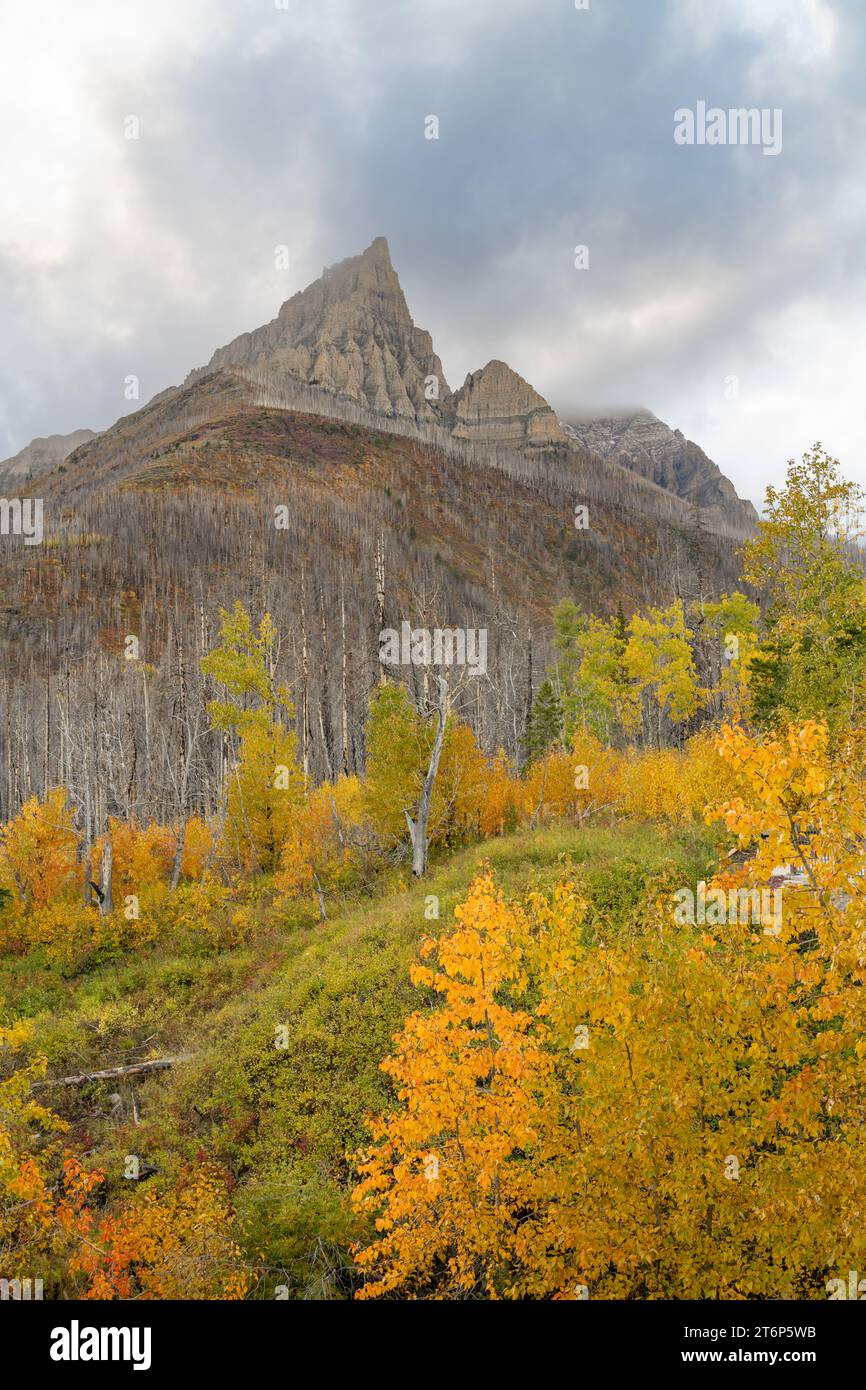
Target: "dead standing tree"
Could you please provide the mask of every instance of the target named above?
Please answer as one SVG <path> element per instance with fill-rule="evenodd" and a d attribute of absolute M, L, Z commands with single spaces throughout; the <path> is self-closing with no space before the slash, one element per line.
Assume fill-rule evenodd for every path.
<path fill-rule="evenodd" d="M 412 846 L 412 872 L 417 879 L 426 874 L 429 845 L 429 820 L 433 794 L 444 740 L 448 708 L 449 685 L 445 677 L 438 675 L 440 697 L 435 712 L 438 722 L 429 764 L 422 790 L 417 813 L 414 821 L 408 809 L 404 808 Z"/>

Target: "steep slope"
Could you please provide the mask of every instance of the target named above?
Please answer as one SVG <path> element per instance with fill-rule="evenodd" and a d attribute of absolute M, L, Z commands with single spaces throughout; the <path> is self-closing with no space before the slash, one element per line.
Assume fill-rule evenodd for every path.
<path fill-rule="evenodd" d="M 206 729 L 209 692 L 196 674 L 198 659 L 214 642 L 220 612 L 240 600 L 252 613 L 271 612 L 281 636 L 280 678 L 295 694 L 298 736 L 314 779 L 363 767 L 367 698 L 379 679 L 379 633 L 384 625 L 487 630 L 487 671 L 483 681 L 462 682 L 454 707 L 471 719 L 483 748 L 518 756 L 526 711 L 550 656 L 551 608 L 568 595 L 589 612 L 611 613 L 621 599 L 625 610 L 737 587 L 736 547 L 725 536 L 690 530 L 687 506 L 636 475 L 585 455 L 576 447 L 552 457 L 494 453 L 457 440 L 446 450 L 389 429 L 245 403 L 231 373 L 217 372 L 124 422 L 124 439 L 112 455 L 109 432 L 81 447 L 60 471 L 38 480 L 46 518 L 44 546 L 0 545 L 0 819 L 17 809 L 37 785 L 71 784 L 83 796 L 77 751 L 122 729 L 123 756 L 103 769 L 97 794 L 110 813 L 168 820 L 175 813 L 170 769 L 177 768 L 183 731 L 176 707 L 179 651 L 191 676 L 190 713 Z M 221 743 L 213 736 L 196 753 L 196 785 L 219 786 Z M 423 673 L 412 665 L 400 673 L 423 703 Z M 574 499 L 589 500 L 590 529 L 575 528 Z M 212 408 L 230 401 L 228 412 L 207 419 L 195 398 L 206 390 Z M 140 662 L 124 658 L 127 636 L 140 640 Z M 184 431 L 177 413 L 186 399 L 192 423 Z M 213 811 L 204 790 L 201 811 Z"/>
<path fill-rule="evenodd" d="M 44 502 L 45 545 L 28 547 L 13 536 L 0 552 L 0 818 L 14 812 L 38 786 L 76 785 L 76 768 L 96 766 L 109 729 L 123 729 L 123 758 L 104 767 L 92 790 L 99 811 L 168 821 L 174 813 L 172 779 L 183 751 L 176 705 L 178 663 L 193 673 L 218 628 L 220 610 L 240 600 L 252 613 L 271 612 L 281 635 L 281 674 L 297 699 L 296 730 L 312 777 L 363 767 L 368 696 L 380 679 L 379 631 L 402 624 L 486 630 L 489 635 L 487 673 L 454 694 L 485 749 L 520 756 L 522 731 L 538 678 L 550 659 L 551 608 L 568 595 L 589 612 L 609 613 L 734 589 L 739 571 L 735 541 L 748 529 L 741 515 L 713 502 L 698 519 L 674 487 L 689 483 L 683 472 L 667 474 L 651 455 L 642 470 L 597 434 L 595 453 L 560 426 L 539 392 L 500 361 L 491 362 L 452 396 L 428 335 L 414 328 L 383 240 L 284 305 L 276 321 L 217 352 L 209 365 L 75 449 L 28 485 Z M 219 783 L 225 750 L 212 738 L 196 753 L 202 812 L 212 812 L 208 790 Z M 204 730 L 209 693 L 198 676 L 193 702 Z M 423 704 L 424 679 L 412 665 L 402 674 Z M 140 665 L 123 654 L 130 635 L 140 642 Z M 425 398 L 428 376 L 444 383 L 438 401 Z M 577 504 L 588 508 L 588 527 L 575 525 Z"/>
<path fill-rule="evenodd" d="M 687 501 L 718 515 L 724 515 L 750 529 L 758 519 L 752 502 L 739 498 L 732 484 L 697 444 L 685 438 L 679 429 L 672 429 L 649 411 L 641 410 L 617 416 L 609 416 L 571 422 L 566 427 L 569 434 L 591 452 L 628 468 Z"/>
<path fill-rule="evenodd" d="M 450 415 L 450 391 L 429 333 L 415 326 L 391 260 L 387 241 L 380 236 L 362 253 L 325 270 L 321 278 L 283 304 L 276 319 L 217 350 L 206 367 L 190 374 L 187 385 L 207 371 L 231 367 L 285 377 L 347 398 L 378 413 L 429 422 Z"/>
<path fill-rule="evenodd" d="M 274 320 L 216 350 L 207 366 L 190 372 L 182 386 L 161 392 L 149 404 L 75 450 L 65 467 L 74 465 L 78 492 L 137 472 L 157 450 L 169 449 L 173 435 L 253 406 L 293 410 L 396 431 L 446 450 L 462 447 L 467 465 L 476 467 L 478 451 L 493 450 L 559 464 L 565 478 L 591 475 L 591 496 L 612 502 L 628 495 L 631 506 L 681 523 L 693 503 L 704 509 L 704 525 L 720 534 L 743 536 L 753 527 L 756 513 L 701 450 L 647 412 L 562 426 L 544 398 L 505 363 L 495 359 L 468 377 L 456 394 L 451 392 L 429 334 L 414 325 L 384 237 L 379 237 L 362 253 L 325 270 L 321 278 L 285 302 Z M 59 445 L 21 463 L 21 476 L 56 470 L 68 448 Z M 67 438 L 71 449 L 89 431 Z"/>
<path fill-rule="evenodd" d="M 23 482 L 47 472 L 58 466 L 80 445 L 95 437 L 94 432 L 88 429 L 81 429 L 65 435 L 56 434 L 43 438 L 35 438 L 16 455 L 0 462 L 0 491 L 19 482 Z"/>
<path fill-rule="evenodd" d="M 453 431 L 456 437 L 512 447 L 567 445 L 568 439 L 553 410 L 534 388 L 502 361 L 493 360 L 481 370 L 467 376 L 465 383 L 454 396 L 455 421 Z"/>

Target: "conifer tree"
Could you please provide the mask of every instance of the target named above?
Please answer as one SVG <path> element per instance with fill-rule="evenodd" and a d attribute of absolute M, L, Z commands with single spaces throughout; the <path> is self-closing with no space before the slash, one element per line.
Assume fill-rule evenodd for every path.
<path fill-rule="evenodd" d="M 546 678 L 540 687 L 533 704 L 525 741 L 525 748 L 528 762 L 532 763 L 543 757 L 548 750 L 560 742 L 563 731 L 563 714 L 561 700 L 551 680 Z"/>

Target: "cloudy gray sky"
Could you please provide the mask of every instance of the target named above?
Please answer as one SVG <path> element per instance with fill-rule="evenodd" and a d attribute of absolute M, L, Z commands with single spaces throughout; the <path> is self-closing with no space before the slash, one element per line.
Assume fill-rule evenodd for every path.
<path fill-rule="evenodd" d="M 280 303 L 334 262 L 386 235 L 416 322 L 431 331 L 452 387 L 493 356 L 505 358 L 563 415 L 642 403 L 705 447 L 745 495 L 759 503 L 765 485 L 783 476 L 785 460 L 819 439 L 866 483 L 866 413 L 861 406 L 866 348 L 866 9 L 861 0 L 595 0 L 580 10 L 573 0 L 75 0 L 3 0 L 0 21 L 0 458 L 38 435 L 105 426 L 128 410 L 123 379 L 138 374 L 143 401 L 207 360 L 215 347 L 275 316 Z M 675 110 L 707 106 L 782 109 L 783 144 L 775 158 L 756 145 L 679 145 L 674 141 Z M 290 247 L 289 271 L 274 269 L 274 246 Z M 439 140 L 425 140 L 425 117 L 439 117 Z M 577 245 L 589 247 L 589 269 L 574 268 Z M 129 115 L 141 123 L 138 140 L 124 138 Z"/>

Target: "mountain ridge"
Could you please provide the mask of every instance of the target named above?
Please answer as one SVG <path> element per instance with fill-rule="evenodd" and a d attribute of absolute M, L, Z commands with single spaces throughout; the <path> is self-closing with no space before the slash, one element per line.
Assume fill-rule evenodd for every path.
<path fill-rule="evenodd" d="M 79 446 L 95 437 L 96 432 L 88 429 L 80 429 L 66 434 L 57 434 L 33 439 L 16 454 L 0 462 L 0 491 L 10 483 L 25 482 L 57 467 Z"/>
<path fill-rule="evenodd" d="M 274 319 L 217 349 L 206 366 L 189 373 L 183 385 L 191 384 L 207 372 L 226 367 L 279 371 L 301 383 L 342 395 L 377 412 L 428 421 L 449 414 L 451 393 L 429 332 L 414 325 L 384 237 L 377 237 L 364 252 L 326 268 L 319 278 L 284 302 Z"/>
<path fill-rule="evenodd" d="M 563 423 L 540 392 L 502 360 L 495 358 L 466 377 L 462 387 L 452 392 L 430 333 L 414 324 L 385 238 L 380 236 L 359 254 L 325 268 L 320 277 L 285 301 L 274 319 L 216 349 L 207 363 L 189 372 L 180 386 L 166 388 L 133 414 L 121 417 L 98 436 L 87 430 L 56 438 L 54 450 L 40 453 L 35 440 L 9 463 L 29 459 L 8 477 L 26 480 L 58 469 L 115 459 L 132 468 L 151 444 L 163 447 L 174 429 L 184 435 L 192 424 L 250 406 L 269 405 L 395 428 L 450 447 L 449 441 L 558 461 L 568 472 L 589 454 L 610 470 L 611 491 L 620 490 L 619 474 L 631 475 L 688 505 L 698 505 L 718 527 L 749 533 L 757 515 L 700 447 L 644 409 Z M 632 500 L 652 507 L 655 494 L 637 489 Z"/>
<path fill-rule="evenodd" d="M 711 512 L 727 511 L 748 527 L 753 527 L 759 518 L 752 502 L 739 497 L 733 485 L 699 445 L 685 437 L 679 429 L 672 428 L 647 409 L 635 409 L 576 420 L 564 426 L 570 436 L 596 455 L 617 462 L 689 502 Z"/>
<path fill-rule="evenodd" d="M 305 767 L 315 781 L 363 768 L 369 695 L 380 680 L 379 633 L 408 619 L 429 627 L 485 630 L 490 634 L 487 678 L 454 694 L 485 751 L 518 759 L 540 672 L 555 658 L 551 611 L 567 596 L 584 612 L 610 616 L 731 592 L 740 580 L 736 543 L 745 528 L 722 509 L 697 518 L 692 505 L 629 466 L 592 453 L 567 433 L 536 389 L 496 358 L 452 391 L 443 373 L 431 400 L 420 386 L 438 363 L 430 337 L 413 325 L 382 245 L 370 257 L 335 270 L 261 335 L 248 335 L 197 371 L 82 443 L 27 489 L 44 500 L 45 545 L 29 547 L 14 537 L 0 548 L 0 658 L 12 706 L 9 726 L 27 730 L 11 743 L 0 720 L 0 794 L 7 809 L 22 805 L 35 779 L 64 781 L 77 748 L 110 726 L 129 730 L 125 765 L 111 765 L 94 785 L 102 814 L 127 805 L 163 823 L 174 811 L 164 761 L 176 768 L 184 726 L 177 716 L 177 669 L 212 647 L 221 611 L 270 612 L 282 635 L 281 679 L 297 694 L 295 728 Z M 213 739 L 197 753 L 219 779 L 224 749 Z M 139 639 L 144 683 L 123 654 L 129 634 Z M 419 707 L 427 699 L 421 675 L 414 667 L 403 674 Z M 160 726 L 169 732 L 165 747 L 151 735 Z M 206 692 L 199 680 L 196 698 L 204 714 Z M 67 710 L 76 734 L 68 741 Z M 63 718 L 54 708 L 62 690 Z"/>

